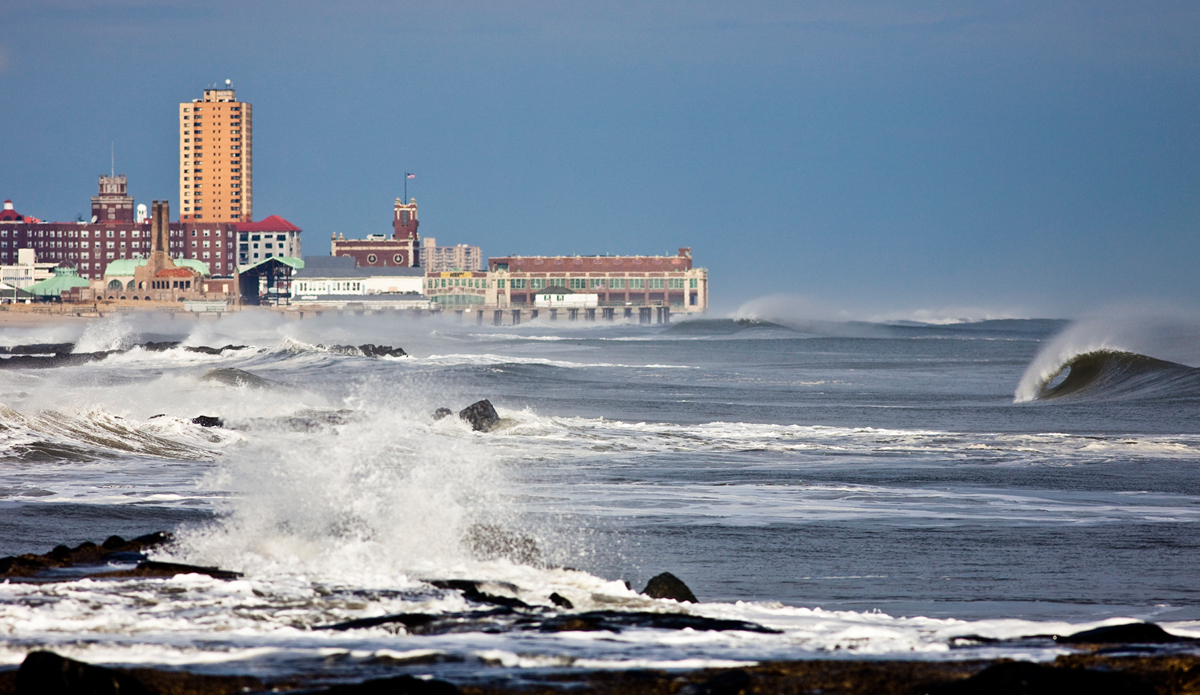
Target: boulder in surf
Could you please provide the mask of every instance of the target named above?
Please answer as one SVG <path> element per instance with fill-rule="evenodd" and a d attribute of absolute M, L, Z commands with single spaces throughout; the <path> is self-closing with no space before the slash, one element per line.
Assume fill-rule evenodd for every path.
<path fill-rule="evenodd" d="M 500 421 L 499 415 L 489 400 L 485 399 L 472 404 L 459 412 L 459 417 L 470 424 L 473 430 L 485 432 L 494 428 Z"/>
<path fill-rule="evenodd" d="M 685 583 L 669 572 L 664 572 L 650 579 L 642 593 L 647 596 L 657 599 L 671 599 L 681 602 L 699 603 L 697 599 Z"/>
<path fill-rule="evenodd" d="M 223 420 L 221 418 L 214 416 L 200 415 L 191 419 L 191 422 L 206 428 L 215 427 L 220 428 L 224 426 Z"/>
<path fill-rule="evenodd" d="M 434 421 L 438 421 L 448 416 L 453 414 L 453 411 L 448 408 L 443 407 L 439 407 L 434 411 L 433 416 Z"/>

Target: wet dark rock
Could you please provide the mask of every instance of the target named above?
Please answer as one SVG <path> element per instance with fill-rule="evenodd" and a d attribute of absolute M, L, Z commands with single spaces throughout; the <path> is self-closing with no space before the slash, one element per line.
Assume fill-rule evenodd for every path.
<path fill-rule="evenodd" d="M 504 558 L 518 564 L 543 567 L 541 552 L 532 538 L 492 525 L 477 524 L 468 527 L 462 538 L 463 544 L 476 559 L 487 561 Z"/>
<path fill-rule="evenodd" d="M 1156 690 L 1135 676 L 1124 673 L 1061 667 L 1023 662 L 1002 662 L 990 666 L 969 678 L 955 682 L 930 686 L 924 691 L 929 695 L 1060 695 L 1064 693 L 1086 693 L 1090 695 L 1152 695 Z"/>
<path fill-rule="evenodd" d="M 408 355 L 402 348 L 383 345 L 376 345 L 368 343 L 359 346 L 359 349 L 364 356 L 371 357 L 403 357 Z"/>
<path fill-rule="evenodd" d="M 453 414 L 453 411 L 448 408 L 443 407 L 439 407 L 434 411 L 433 416 L 434 421 L 438 421 L 448 416 Z"/>
<path fill-rule="evenodd" d="M 16 355 L 12 357 L 0 359 L 0 369 L 52 368 L 85 364 L 101 360 L 120 351 L 103 351 L 88 353 L 57 353 L 43 356 L 39 355 Z"/>
<path fill-rule="evenodd" d="M 498 424 L 500 419 L 498 414 L 489 400 L 485 399 L 472 404 L 458 413 L 459 417 L 471 424 L 473 430 L 486 432 L 491 430 Z"/>
<path fill-rule="evenodd" d="M 427 583 L 439 588 L 460 591 L 465 599 L 475 602 L 511 608 L 531 608 L 530 605 L 515 597 L 497 595 L 483 591 L 481 587 L 488 583 L 497 586 L 501 586 L 515 593 L 518 589 L 513 585 L 497 582 L 483 582 L 471 580 L 432 580 Z"/>
<path fill-rule="evenodd" d="M 224 424 L 223 420 L 215 416 L 200 415 L 191 419 L 191 422 L 206 428 L 213 427 L 223 428 Z"/>
<path fill-rule="evenodd" d="M 18 670 L 16 682 L 16 694 L 21 695 L 76 695 L 149 695 L 149 690 L 135 677 L 129 674 L 69 659 L 48 651 L 36 651 L 29 653 Z"/>
<path fill-rule="evenodd" d="M 229 350 L 241 350 L 248 349 L 249 346 L 243 345 L 236 345 L 228 344 L 219 348 L 203 346 L 191 346 L 183 348 L 188 352 L 212 355 L 220 355 Z"/>
<path fill-rule="evenodd" d="M 555 592 L 548 597 L 552 604 L 567 609 L 573 609 L 574 607 L 573 603 L 568 599 Z"/>
<path fill-rule="evenodd" d="M 539 621 L 533 628 L 543 632 L 582 631 L 606 631 L 618 633 L 627 628 L 643 628 L 676 630 L 689 629 L 700 631 L 740 631 L 779 635 L 780 631 L 747 621 L 718 619 L 683 613 L 665 613 L 642 611 L 622 611 L 606 610 L 553 616 Z"/>
<path fill-rule="evenodd" d="M 732 669 L 698 683 L 689 683 L 679 690 L 679 695 L 739 695 L 750 692 L 751 677 L 744 669 Z"/>
<path fill-rule="evenodd" d="M 230 580 L 242 577 L 242 573 L 211 567 L 146 560 L 138 563 L 136 569 L 110 572 L 89 575 L 93 578 L 107 579 L 128 578 L 168 578 L 183 574 L 203 574 L 217 579 Z"/>
<path fill-rule="evenodd" d="M 417 634 L 420 629 L 439 620 L 439 616 L 416 613 L 411 614 L 395 614 L 358 619 L 334 624 L 314 627 L 313 629 L 342 631 L 353 629 L 366 629 L 386 625 L 402 625 L 408 632 Z"/>
<path fill-rule="evenodd" d="M 176 348 L 181 345 L 181 341 L 160 341 L 158 342 L 148 342 L 140 344 L 143 349 L 148 351 L 161 352 Z"/>
<path fill-rule="evenodd" d="M 449 682 L 435 679 L 426 680 L 407 675 L 387 678 L 374 679 L 355 684 L 338 685 L 314 692 L 323 695 L 456 695 L 462 691 Z"/>
<path fill-rule="evenodd" d="M 0 578 L 32 577 L 51 569 L 76 566 L 101 565 L 113 560 L 145 560 L 142 551 L 171 541 L 173 536 L 164 532 L 156 532 L 127 541 L 117 536 L 110 536 L 100 547 L 91 542 L 85 542 L 74 548 L 63 545 L 57 546 L 48 553 L 40 555 L 28 554 L 0 558 Z"/>
<path fill-rule="evenodd" d="M 1196 641 L 1191 639 L 1170 634 L 1156 624 L 1143 622 L 1102 627 L 1079 632 L 1066 636 L 1054 636 L 1055 641 L 1064 644 L 1160 644 Z"/>
<path fill-rule="evenodd" d="M 236 387 L 267 388 L 277 385 L 276 383 L 240 369 L 232 368 L 218 368 L 207 371 L 201 378 L 202 381 L 210 381 Z"/>
<path fill-rule="evenodd" d="M 14 355 L 38 355 L 61 354 L 69 354 L 74 348 L 74 343 L 51 343 L 47 344 L 35 344 L 0 347 L 0 353 Z"/>
<path fill-rule="evenodd" d="M 671 599 L 681 602 L 699 603 L 697 599 L 685 583 L 669 572 L 664 572 L 650 579 L 642 593 L 647 596 L 657 599 Z"/>

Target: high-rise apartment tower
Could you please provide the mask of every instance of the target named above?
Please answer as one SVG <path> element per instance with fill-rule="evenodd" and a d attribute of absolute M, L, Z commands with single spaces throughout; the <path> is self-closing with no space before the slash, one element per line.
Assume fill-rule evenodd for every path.
<path fill-rule="evenodd" d="M 252 104 L 238 102 L 227 80 L 225 89 L 212 88 L 203 90 L 203 98 L 179 104 L 180 145 L 180 166 L 179 183 L 181 207 L 180 221 L 242 222 L 251 220 L 253 211 L 252 142 Z"/>

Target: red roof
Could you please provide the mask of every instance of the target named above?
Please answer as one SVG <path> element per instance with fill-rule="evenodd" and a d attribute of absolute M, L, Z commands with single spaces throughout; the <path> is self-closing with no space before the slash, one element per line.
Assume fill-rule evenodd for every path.
<path fill-rule="evenodd" d="M 175 268 L 162 269 L 156 273 L 156 277 L 192 277 L 195 273 L 190 268 L 177 267 Z"/>
<path fill-rule="evenodd" d="M 301 229 L 281 217 L 277 215 L 272 215 L 258 222 L 244 222 L 236 224 L 238 232 L 298 232 L 302 231 Z"/>

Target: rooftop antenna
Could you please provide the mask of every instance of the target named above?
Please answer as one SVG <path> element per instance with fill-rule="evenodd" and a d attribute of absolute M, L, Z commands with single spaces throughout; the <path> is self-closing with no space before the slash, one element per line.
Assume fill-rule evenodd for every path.
<path fill-rule="evenodd" d="M 111 170 L 110 175 L 115 178 L 115 142 L 110 140 L 110 162 Z"/>

